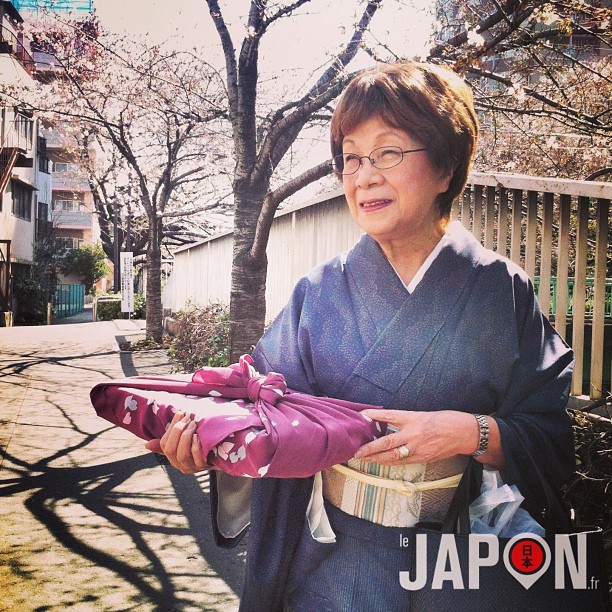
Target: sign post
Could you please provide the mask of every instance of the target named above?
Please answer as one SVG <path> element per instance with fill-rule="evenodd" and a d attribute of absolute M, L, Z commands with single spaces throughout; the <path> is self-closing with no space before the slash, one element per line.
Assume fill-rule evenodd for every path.
<path fill-rule="evenodd" d="M 130 313 L 134 312 L 134 294 L 133 271 L 133 256 L 132 252 L 121 252 L 120 255 L 121 287 L 121 309 L 122 313 Z"/>

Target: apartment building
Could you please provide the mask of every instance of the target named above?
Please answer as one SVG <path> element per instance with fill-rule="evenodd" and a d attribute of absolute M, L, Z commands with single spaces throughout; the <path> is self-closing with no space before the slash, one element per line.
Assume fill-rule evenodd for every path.
<path fill-rule="evenodd" d="M 52 233 L 58 247 L 64 250 L 75 249 L 98 242 L 101 236 L 94 209 L 93 197 L 85 174 L 79 166 L 74 147 L 60 129 L 42 124 L 36 117 L 22 109 L 0 101 L 0 325 L 11 324 L 14 314 L 19 308 L 13 289 L 16 278 L 29 276 L 34 262 L 35 246 L 38 241 Z M 7 84 L 28 84 L 34 79 L 44 82 L 57 77 L 58 71 L 56 64 L 48 54 L 31 50 L 21 31 L 23 16 L 44 6 L 46 2 L 39 0 L 0 0 L 0 82 Z M 58 11 L 92 11 L 92 0 L 55 0 L 46 7 Z M 59 283 L 80 283 L 79 279 L 60 275 Z M 102 280 L 98 288 L 106 291 L 106 281 Z"/>
<path fill-rule="evenodd" d="M 75 148 L 69 137 L 62 133 L 61 128 L 50 127 L 43 130 L 46 142 L 46 152 L 52 165 L 51 219 L 56 243 L 62 250 L 78 249 L 86 245 L 91 245 L 100 241 L 100 231 L 97 219 L 93 197 L 87 177 L 79 163 Z M 60 283 L 80 283 L 79 279 L 60 275 Z"/>
<path fill-rule="evenodd" d="M 34 260 L 34 246 L 37 240 L 50 231 L 52 193 L 50 167 L 46 152 L 46 145 L 39 120 L 30 113 L 5 101 L 0 101 L 0 325 L 10 324 L 13 311 L 17 308 L 12 291 L 14 280 L 20 276 L 29 276 Z M 0 1 L 0 80 L 6 84 L 28 83 L 35 76 L 35 63 L 19 28 L 23 20 L 11 1 Z"/>

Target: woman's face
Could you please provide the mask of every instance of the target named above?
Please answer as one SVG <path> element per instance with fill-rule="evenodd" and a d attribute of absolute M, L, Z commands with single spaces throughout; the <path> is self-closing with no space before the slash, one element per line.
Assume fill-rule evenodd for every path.
<path fill-rule="evenodd" d="M 358 226 L 382 245 L 389 243 L 421 241 L 430 238 L 432 232 L 438 234 L 441 223 L 436 202 L 438 195 L 447 191 L 451 177 L 434 168 L 430 162 L 426 151 L 405 154 L 400 164 L 392 168 L 381 170 L 372 166 L 368 159 L 363 159 L 358 171 L 351 175 L 343 175 L 343 184 L 351 215 Z M 403 130 L 391 127 L 378 117 L 373 117 L 360 124 L 343 138 L 343 154 L 351 153 L 360 156 L 369 156 L 372 151 L 378 148 L 391 145 L 407 150 L 428 146 L 416 140 Z"/>

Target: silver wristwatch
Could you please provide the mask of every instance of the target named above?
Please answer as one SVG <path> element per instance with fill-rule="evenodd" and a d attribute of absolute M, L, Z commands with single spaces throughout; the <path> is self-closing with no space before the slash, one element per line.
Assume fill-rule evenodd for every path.
<path fill-rule="evenodd" d="M 487 420 L 484 415 L 478 414 L 473 414 L 478 424 L 479 428 L 479 437 L 478 446 L 475 452 L 470 456 L 475 457 L 479 457 L 487 451 L 489 440 L 489 425 Z"/>

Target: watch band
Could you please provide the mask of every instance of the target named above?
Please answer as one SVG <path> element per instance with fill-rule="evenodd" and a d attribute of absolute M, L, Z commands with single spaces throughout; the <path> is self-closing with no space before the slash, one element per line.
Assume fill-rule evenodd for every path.
<path fill-rule="evenodd" d="M 489 425 L 487 420 L 484 415 L 478 414 L 473 414 L 478 424 L 479 428 L 479 437 L 478 446 L 475 452 L 471 456 L 476 458 L 480 456 L 486 452 L 488 447 L 489 439 Z"/>

